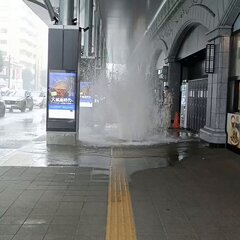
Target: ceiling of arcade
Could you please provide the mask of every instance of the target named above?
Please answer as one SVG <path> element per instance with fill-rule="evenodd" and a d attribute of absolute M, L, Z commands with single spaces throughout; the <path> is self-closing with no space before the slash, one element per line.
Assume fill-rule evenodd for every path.
<path fill-rule="evenodd" d="M 100 0 L 102 14 L 106 28 L 107 44 L 108 52 L 110 56 L 110 62 L 117 63 L 126 63 L 126 60 L 130 53 L 144 33 L 148 25 L 161 4 L 163 0 L 104 0 Z"/>
<path fill-rule="evenodd" d="M 158 9 L 161 4 L 164 0 L 98 0 L 100 3 L 101 14 L 103 19 L 104 24 L 104 28 L 106 32 L 108 53 L 109 57 L 109 61 L 115 63 L 126 63 L 127 58 L 134 47 L 139 40 L 143 35 L 149 23 Z M 49 18 L 47 11 L 33 3 L 37 1 L 44 4 L 44 0 L 22 0 L 49 25 L 52 24 Z M 53 7 L 59 7 L 59 0 L 51 0 Z"/>
<path fill-rule="evenodd" d="M 104 24 L 104 28 L 106 32 L 109 61 L 115 63 L 125 63 L 132 52 L 138 46 L 137 52 L 143 52 L 142 54 L 146 53 L 142 50 L 146 46 L 139 44 L 139 42 L 161 4 L 167 0 L 97 0 L 99 1 Z M 240 6 L 240 1 L 234 0 L 179 0 L 179 5 L 172 12 L 171 8 L 166 10 L 169 11 L 161 14 L 170 14 L 161 22 L 157 22 L 157 28 L 154 32 L 149 31 L 147 35 L 153 44 L 153 51 L 148 54 L 154 54 L 154 49 L 165 51 L 164 52 L 166 56 L 173 55 L 176 50 L 176 45 L 179 38 L 184 38 L 185 31 L 191 26 L 196 26 L 200 24 L 208 29 L 209 31 L 217 27 L 223 20 L 225 14 L 230 7 L 234 9 L 238 3 Z M 51 0 L 52 3 L 56 5 L 60 0 Z M 133 59 L 138 59 L 133 54 Z M 42 0 L 37 1 L 43 2 Z"/>

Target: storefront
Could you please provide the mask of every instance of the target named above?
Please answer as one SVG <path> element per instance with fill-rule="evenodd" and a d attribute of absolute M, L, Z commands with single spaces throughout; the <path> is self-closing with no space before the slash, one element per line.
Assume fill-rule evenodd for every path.
<path fill-rule="evenodd" d="M 182 127 L 198 132 L 202 128 L 203 128 L 206 122 L 207 93 L 208 87 L 208 82 L 207 75 L 205 72 L 206 44 L 207 44 L 206 33 L 208 30 L 200 25 L 190 30 L 182 44 L 177 57 L 178 62 L 181 64 L 181 96 L 180 119 L 181 128 Z"/>
<path fill-rule="evenodd" d="M 227 132 L 227 146 L 231 149 L 240 152 L 240 15 L 236 21 L 233 27 L 233 33 L 231 41 L 231 52 L 230 63 L 231 69 L 230 67 L 229 88 L 229 96 L 227 122 L 226 130 Z"/>

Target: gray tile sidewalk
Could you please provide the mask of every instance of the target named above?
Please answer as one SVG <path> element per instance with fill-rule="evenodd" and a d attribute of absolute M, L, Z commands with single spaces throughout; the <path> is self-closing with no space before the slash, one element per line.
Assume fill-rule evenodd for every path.
<path fill-rule="evenodd" d="M 156 146 L 126 147 L 113 150 L 111 156 L 124 159 L 129 177 L 138 240 L 236 240 L 240 239 L 240 190 L 239 186 L 240 178 L 240 156 L 225 149 L 210 149 L 200 142 L 185 142 L 166 144 Z M 77 161 L 79 166 L 31 167 L 12 167 L 4 166 L 0 167 L 0 239 L 14 239 L 69 240 L 100 240 L 105 239 L 107 216 L 107 202 L 109 174 L 109 165 L 111 157 L 109 150 L 97 149 L 89 149 L 89 152 L 82 152 L 78 149 L 75 153 L 71 151 L 72 161 L 79 154 Z M 48 155 L 52 158 L 57 149 L 50 153 L 45 155 L 46 160 Z M 14 161 L 17 162 L 16 154 Z"/>
<path fill-rule="evenodd" d="M 96 175 L 92 176 L 92 172 L 96 172 L 98 169 L 88 168 L 64 167 L 32 168 L 24 167 L 0 167 L 0 239 L 26 240 L 41 239 L 47 240 L 60 239 L 68 240 L 69 239 L 105 239 L 105 233 L 107 214 L 108 175 L 99 181 Z"/>
<path fill-rule="evenodd" d="M 187 156 L 184 161 L 180 162 L 176 161 L 171 163 L 170 167 L 145 170 L 132 175 L 130 184 L 138 238 L 138 240 L 236 240 L 240 239 L 240 156 L 225 149 L 211 149 L 195 143 L 189 144 Z M 162 151 L 167 152 L 173 146 L 165 146 Z M 174 148 L 181 148 L 181 143 Z"/>

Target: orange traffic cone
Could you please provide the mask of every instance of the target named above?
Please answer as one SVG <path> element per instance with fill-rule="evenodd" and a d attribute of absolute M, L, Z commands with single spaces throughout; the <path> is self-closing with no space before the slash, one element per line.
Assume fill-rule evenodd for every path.
<path fill-rule="evenodd" d="M 175 129 L 179 129 L 179 113 L 177 112 L 176 111 L 173 125 L 174 130 Z"/>

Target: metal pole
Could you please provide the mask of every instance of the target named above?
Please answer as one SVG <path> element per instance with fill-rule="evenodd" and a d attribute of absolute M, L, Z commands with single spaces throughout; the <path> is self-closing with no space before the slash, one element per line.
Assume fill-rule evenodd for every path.
<path fill-rule="evenodd" d="M 82 34 L 82 30 L 83 29 L 79 28 L 78 41 L 77 52 L 78 50 L 78 57 L 77 74 L 77 78 L 76 95 L 77 93 L 76 100 L 76 131 L 79 138 L 79 134 L 80 116 L 80 82 L 81 64 L 81 46 Z"/>
<path fill-rule="evenodd" d="M 76 12 L 77 10 L 76 16 L 77 14 L 77 24 L 76 22 L 77 26 L 80 26 L 80 0 L 76 0 L 76 10 L 77 8 Z"/>
<path fill-rule="evenodd" d="M 87 58 L 89 56 L 91 52 L 92 42 L 92 29 L 93 21 L 92 23 L 93 13 L 93 0 L 85 0 L 85 26 L 83 27 L 89 27 L 89 28 L 88 32 L 84 34 L 84 54 Z"/>
<path fill-rule="evenodd" d="M 80 10 L 81 6 L 80 4 L 80 0 L 77 0 L 77 5 L 76 3 L 77 11 L 77 26 L 79 27 L 78 42 L 77 49 L 78 53 L 77 68 L 77 76 L 76 97 L 76 102 L 77 100 L 76 107 L 76 131 L 78 139 L 79 139 L 79 135 L 80 117 L 80 82 L 81 64 L 81 57 L 82 33 L 82 29 L 80 26 Z"/>
<path fill-rule="evenodd" d="M 51 3 L 50 0 L 44 0 L 45 5 L 42 6 L 41 3 L 32 0 L 33 3 L 34 1 L 34 3 L 46 8 L 48 11 L 50 17 L 53 22 L 54 20 L 56 24 L 58 22 L 58 18 L 56 13 L 55 12 Z"/>
<path fill-rule="evenodd" d="M 60 24 L 63 25 L 73 25 L 72 19 L 73 21 L 74 7 L 74 0 L 60 0 Z"/>

